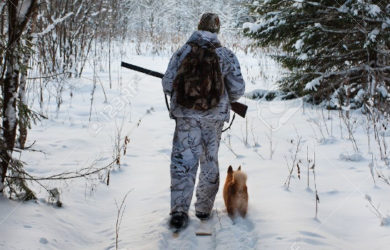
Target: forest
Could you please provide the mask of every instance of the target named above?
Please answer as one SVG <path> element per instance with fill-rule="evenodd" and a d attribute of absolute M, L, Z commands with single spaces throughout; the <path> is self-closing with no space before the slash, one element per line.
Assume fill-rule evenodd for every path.
<path fill-rule="evenodd" d="M 387 249 L 390 238 L 390 93 L 390 3 L 385 0 L 219 0 L 210 1 L 189 0 L 5 0 L 0 2 L 0 146 L 0 249 L 380 249 Z M 196 31 L 203 13 L 216 13 L 220 19 L 219 42 L 237 57 L 245 86 L 245 93 L 238 101 L 249 107 L 245 117 L 234 116 L 232 111 L 219 140 L 219 188 L 207 226 L 208 236 L 197 236 L 203 225 L 195 216 L 196 211 L 190 206 L 188 227 L 177 236 L 169 229 L 171 177 L 169 168 L 173 157 L 172 138 L 176 137 L 175 122 L 164 97 L 161 79 L 121 67 L 122 61 L 165 74 L 173 55 L 182 48 Z M 249 202 L 247 217 L 231 220 L 222 193 L 229 165 L 246 171 Z"/>

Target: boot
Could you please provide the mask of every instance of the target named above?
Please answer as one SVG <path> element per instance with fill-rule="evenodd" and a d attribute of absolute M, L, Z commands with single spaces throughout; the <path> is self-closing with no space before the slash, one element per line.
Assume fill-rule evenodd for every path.
<path fill-rule="evenodd" d="M 210 213 L 205 213 L 196 211 L 196 217 L 203 221 L 208 220 L 210 217 Z"/>
<path fill-rule="evenodd" d="M 188 222 L 188 216 L 186 213 L 182 212 L 172 212 L 171 216 L 170 225 L 172 227 L 176 229 L 183 229 L 187 226 Z"/>

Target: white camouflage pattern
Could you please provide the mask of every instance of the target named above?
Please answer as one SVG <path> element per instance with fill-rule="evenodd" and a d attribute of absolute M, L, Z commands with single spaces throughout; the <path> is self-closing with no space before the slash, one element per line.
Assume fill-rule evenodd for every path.
<path fill-rule="evenodd" d="M 164 93 L 171 97 L 170 106 L 171 111 L 170 114 L 171 118 L 181 117 L 204 118 L 219 120 L 229 121 L 230 115 L 230 102 L 235 102 L 244 94 L 245 88 L 245 83 L 242 76 L 238 60 L 232 51 L 224 47 L 216 48 L 216 53 L 218 56 L 223 79 L 224 78 L 225 90 L 219 104 L 215 107 L 206 111 L 200 111 L 186 108 L 176 104 L 176 96 L 174 92 L 172 94 L 172 85 L 181 62 L 190 51 L 191 49 L 190 45 L 186 44 L 176 52 L 175 52 L 170 61 L 162 82 Z M 220 43 L 216 34 L 206 31 L 195 31 L 189 39 L 188 42 L 195 42 L 201 46 L 210 46 L 211 44 Z"/>
<path fill-rule="evenodd" d="M 171 212 L 188 212 L 193 194 L 195 183 L 197 170 L 200 162 L 200 169 L 199 181 L 196 192 L 197 200 L 195 204 L 195 208 L 197 212 L 210 213 L 212 209 L 219 185 L 219 176 L 218 153 L 223 125 L 225 121 L 229 121 L 230 115 L 230 102 L 235 102 L 244 94 L 245 88 L 245 84 L 241 72 L 238 60 L 232 51 L 224 47 L 215 48 L 217 53 L 225 86 L 225 90 L 217 106 L 207 111 L 200 111 L 186 108 L 176 104 L 176 95 L 172 91 L 172 85 L 178 69 L 183 59 L 191 50 L 190 45 L 186 44 L 173 55 L 162 81 L 164 92 L 172 98 L 170 104 L 171 108 L 170 117 L 176 120 L 176 126 L 174 135 L 170 169 L 171 173 Z M 206 31 L 195 31 L 187 42 L 196 42 L 201 46 L 219 43 L 216 34 Z"/>
<path fill-rule="evenodd" d="M 199 181 L 196 193 L 197 200 L 195 204 L 196 211 L 206 213 L 210 213 L 212 209 L 219 185 L 219 175 L 218 152 L 222 129 L 224 122 L 219 120 L 184 118 L 177 118 L 173 142 L 173 147 L 171 157 L 171 212 L 188 212 L 193 194 L 198 166 L 200 160 L 200 170 Z"/>

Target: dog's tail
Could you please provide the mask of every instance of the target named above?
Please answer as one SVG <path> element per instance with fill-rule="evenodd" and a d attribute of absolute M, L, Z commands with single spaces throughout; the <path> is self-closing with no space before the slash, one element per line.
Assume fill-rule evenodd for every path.
<path fill-rule="evenodd" d="M 240 171 L 235 171 L 233 174 L 233 183 L 235 183 L 239 186 L 243 186 L 246 185 L 247 176 L 244 172 Z"/>

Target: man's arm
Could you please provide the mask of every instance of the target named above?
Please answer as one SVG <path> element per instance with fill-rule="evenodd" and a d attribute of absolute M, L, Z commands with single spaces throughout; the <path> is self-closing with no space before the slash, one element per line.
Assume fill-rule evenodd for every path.
<path fill-rule="evenodd" d="M 244 94 L 245 90 L 245 84 L 241 71 L 239 62 L 237 58 L 234 54 L 234 53 L 228 50 L 228 52 L 225 58 L 224 59 L 227 63 L 229 65 L 228 69 L 229 69 L 227 74 L 225 76 L 225 87 L 226 85 L 230 103 L 235 102 Z"/>

